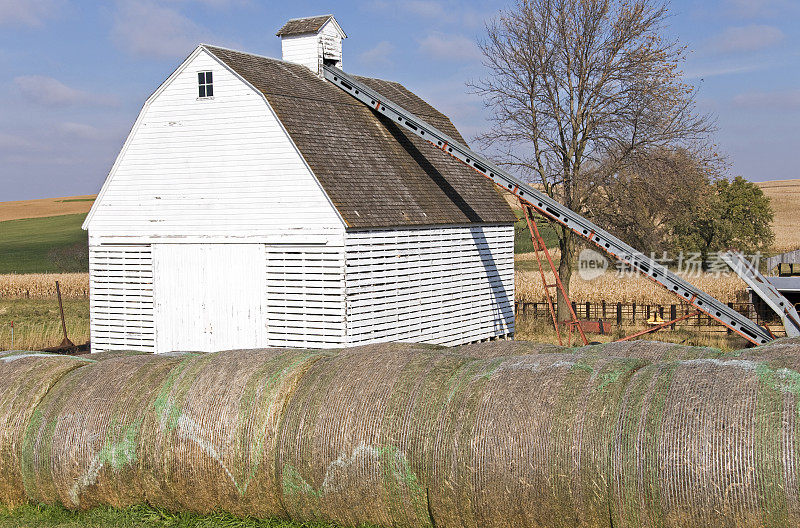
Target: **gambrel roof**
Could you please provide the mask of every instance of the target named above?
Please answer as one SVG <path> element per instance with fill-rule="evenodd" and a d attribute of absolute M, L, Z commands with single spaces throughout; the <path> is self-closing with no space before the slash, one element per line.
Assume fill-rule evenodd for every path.
<path fill-rule="evenodd" d="M 301 65 L 211 46 L 205 48 L 264 95 L 349 228 L 360 228 L 419 225 L 514 222 L 515 218 L 507 203 L 494 188 L 490 181 L 446 153 L 380 115 Z M 464 140 L 447 117 L 398 83 L 369 78 L 358 78 L 364 83 L 459 141 Z"/>

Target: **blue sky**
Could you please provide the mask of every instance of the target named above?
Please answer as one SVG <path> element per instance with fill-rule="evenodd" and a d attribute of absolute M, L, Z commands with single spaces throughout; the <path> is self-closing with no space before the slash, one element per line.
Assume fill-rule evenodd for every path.
<path fill-rule="evenodd" d="M 467 93 L 464 82 L 481 76 L 483 72 L 475 41 L 482 34 L 484 21 L 506 6 L 505 2 L 437 0 L 397 0 L 260 2 L 255 0 L 127 0 L 96 2 L 72 0 L 0 0 L 0 181 L 0 201 L 97 193 L 145 99 L 200 41 L 271 56 L 280 57 L 280 43 L 274 32 L 289 18 L 333 12 L 349 37 L 344 43 L 344 67 L 346 71 L 400 81 L 449 115 L 467 138 L 486 127 L 486 115 L 478 98 Z M 754 181 L 800 178 L 796 157 L 800 144 L 800 0 L 673 0 L 669 32 L 692 50 L 684 69 L 687 80 L 700 86 L 699 107 L 718 116 L 717 145 L 733 161 L 732 173 Z"/>

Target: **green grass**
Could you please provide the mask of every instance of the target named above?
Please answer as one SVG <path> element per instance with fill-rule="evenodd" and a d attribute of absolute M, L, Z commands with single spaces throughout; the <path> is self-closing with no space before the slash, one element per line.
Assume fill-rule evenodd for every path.
<path fill-rule="evenodd" d="M 41 273 L 64 272 L 88 272 L 88 251 L 87 233 L 80 228 L 86 214 L 72 214 L 48 217 L 5 221 L 0 223 L 0 273 Z"/>
<path fill-rule="evenodd" d="M 135 527 L 162 528 L 317 528 L 332 528 L 336 525 L 321 523 L 296 523 L 283 520 L 260 520 L 249 518 L 238 518 L 229 514 L 219 513 L 208 515 L 201 515 L 186 513 L 173 513 L 147 506 L 138 506 L 122 509 L 103 507 L 81 512 L 72 512 L 61 507 L 41 505 L 30 505 L 11 510 L 0 507 L 0 527 L 5 528 L 51 527 L 88 528 L 131 528 Z"/>
<path fill-rule="evenodd" d="M 533 245 L 527 224 L 520 209 L 515 209 L 514 212 L 518 219 L 514 226 L 515 228 L 515 254 L 533 252 Z M 536 215 L 536 221 L 540 234 L 548 248 L 553 248 L 558 247 L 558 237 L 555 228 L 550 222 L 540 215 Z"/>
<path fill-rule="evenodd" d="M 63 337 L 57 298 L 38 298 L 36 299 L 0 299 L 0 350 L 14 349 L 33 350 L 59 345 Z M 63 303 L 68 336 L 75 344 L 85 343 L 89 338 L 89 299 L 64 298 Z M 14 322 L 14 333 L 13 348 L 10 323 Z"/>

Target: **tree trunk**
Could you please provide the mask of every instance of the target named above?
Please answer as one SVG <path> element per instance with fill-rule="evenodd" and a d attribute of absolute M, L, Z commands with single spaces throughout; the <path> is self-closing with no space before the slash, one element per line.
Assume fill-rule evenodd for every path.
<path fill-rule="evenodd" d="M 559 247 L 561 252 L 561 256 L 558 268 L 558 273 L 564 289 L 568 297 L 569 295 L 569 286 L 572 273 L 572 265 L 574 258 L 575 247 L 574 240 L 574 232 L 562 227 L 562 235 L 559 240 Z M 569 301 L 566 300 L 559 289 L 557 297 L 557 305 L 558 321 L 565 321 L 571 319 L 571 315 L 569 305 Z"/>

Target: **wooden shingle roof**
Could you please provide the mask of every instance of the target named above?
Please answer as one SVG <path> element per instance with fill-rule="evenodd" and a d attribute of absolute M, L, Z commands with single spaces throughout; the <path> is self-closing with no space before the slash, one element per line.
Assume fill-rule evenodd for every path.
<path fill-rule="evenodd" d="M 406 131 L 316 75 L 304 66 L 268 58 L 206 45 L 207 50 L 263 93 L 327 194 L 349 227 L 364 228 L 423 225 L 514 222 L 515 218 L 509 206 L 486 178 L 424 140 Z M 448 118 L 398 83 L 368 78 L 358 79 L 459 141 L 463 139 Z"/>
<path fill-rule="evenodd" d="M 293 19 L 288 21 L 280 28 L 276 34 L 278 36 L 287 36 L 313 33 L 319 31 L 326 22 L 333 17 L 331 14 L 318 16 Z"/>

